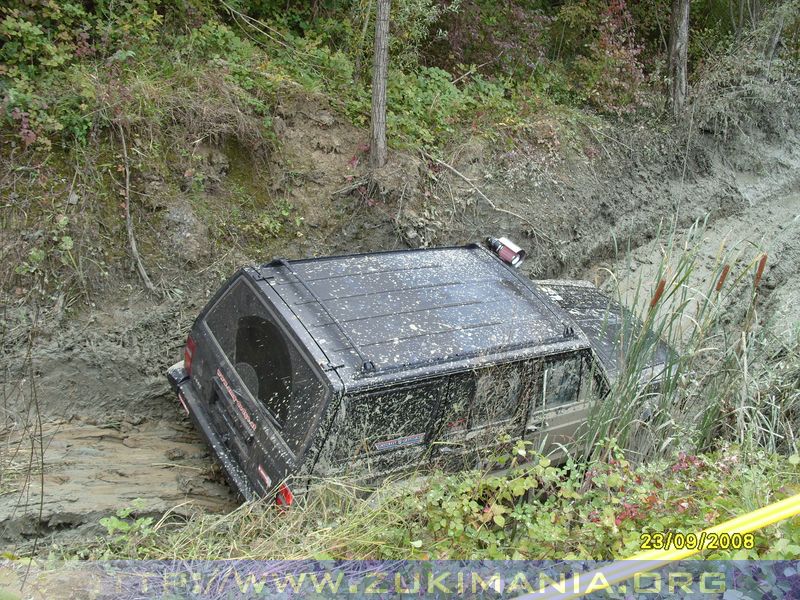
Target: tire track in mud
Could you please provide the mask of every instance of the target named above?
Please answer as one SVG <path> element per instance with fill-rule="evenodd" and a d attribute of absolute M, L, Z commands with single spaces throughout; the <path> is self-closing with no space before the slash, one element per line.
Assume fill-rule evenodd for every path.
<path fill-rule="evenodd" d="M 733 215 L 698 223 L 697 226 L 677 228 L 673 233 L 672 248 L 667 235 L 641 245 L 614 263 L 611 268 L 617 279 L 617 288 L 625 303 L 632 307 L 638 294 L 639 311 L 645 311 L 658 281 L 660 265 L 673 263 L 684 250 L 697 254 L 690 280 L 685 283 L 696 295 L 708 290 L 722 261 L 731 264 L 731 273 L 738 273 L 749 265 L 754 265 L 762 254 L 767 253 L 767 264 L 760 284 L 759 321 L 769 327 L 774 335 L 787 340 L 800 333 L 800 173 L 800 159 L 795 155 L 790 162 L 784 162 L 778 176 L 763 178 L 742 177 L 736 184 L 746 203 L 742 210 Z M 748 298 L 733 298 L 728 309 L 732 320 L 744 313 Z"/>

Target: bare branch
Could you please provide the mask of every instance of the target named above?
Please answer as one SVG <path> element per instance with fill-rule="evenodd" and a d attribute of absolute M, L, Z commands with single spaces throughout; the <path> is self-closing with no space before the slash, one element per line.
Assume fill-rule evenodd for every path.
<path fill-rule="evenodd" d="M 137 270 L 147 290 L 155 294 L 156 290 L 147 273 L 138 252 L 130 210 L 130 169 L 126 141 L 122 126 L 118 125 L 123 151 L 125 179 L 124 195 L 125 201 L 124 203 L 127 233 L 129 240 L 131 252 L 136 265 Z"/>
<path fill-rule="evenodd" d="M 534 224 L 530 220 L 515 212 L 499 207 L 488 197 L 469 179 L 451 165 L 434 157 L 423 150 L 419 150 L 425 158 L 442 166 L 471 186 L 474 191 L 490 205 L 492 209 L 498 212 L 510 215 L 526 223 L 531 229 L 531 233 L 537 237 L 550 243 L 555 244 L 553 238 L 538 230 Z"/>

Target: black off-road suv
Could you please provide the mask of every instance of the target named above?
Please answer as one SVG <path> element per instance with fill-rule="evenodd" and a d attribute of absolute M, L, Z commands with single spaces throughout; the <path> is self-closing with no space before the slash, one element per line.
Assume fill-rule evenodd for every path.
<path fill-rule="evenodd" d="M 292 261 L 276 260 L 263 266 L 242 268 L 220 289 L 197 318 L 186 342 L 184 359 L 167 370 L 181 404 L 215 453 L 234 488 L 246 501 L 266 496 L 288 505 L 317 478 L 351 474 L 374 483 L 387 475 L 436 463 L 458 467 L 474 465 L 475 456 L 505 437 L 534 439 L 553 449 L 572 440 L 593 399 L 606 393 L 620 369 L 622 323 L 631 323 L 631 314 L 586 282 L 530 281 L 515 270 L 523 255 L 496 244 L 386 252 Z M 665 370 L 669 351 L 660 341 L 645 371 L 651 383 Z"/>

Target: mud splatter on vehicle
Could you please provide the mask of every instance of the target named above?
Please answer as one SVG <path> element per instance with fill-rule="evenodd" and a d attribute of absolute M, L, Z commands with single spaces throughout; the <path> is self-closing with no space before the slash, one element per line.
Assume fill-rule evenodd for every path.
<path fill-rule="evenodd" d="M 604 393 L 617 373 L 615 358 L 620 352 L 622 309 L 589 284 L 550 282 L 543 288 L 519 274 L 520 250 L 504 255 L 502 250 L 515 245 L 489 243 L 495 253 L 480 245 L 351 255 L 289 262 L 283 259 L 239 271 L 221 288 L 193 324 L 182 360 L 167 372 L 180 401 L 215 454 L 233 486 L 245 500 L 273 494 L 279 503 L 288 503 L 314 479 L 347 474 L 371 482 L 432 463 L 459 466 L 473 465 L 481 450 L 494 447 L 505 436 L 546 441 L 552 450 L 572 440 L 593 399 Z M 646 367 L 653 372 L 665 368 L 667 349 L 662 343 Z"/>

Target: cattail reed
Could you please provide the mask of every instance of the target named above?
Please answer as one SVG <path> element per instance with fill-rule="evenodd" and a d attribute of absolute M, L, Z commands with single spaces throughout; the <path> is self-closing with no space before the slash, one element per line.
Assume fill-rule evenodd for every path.
<path fill-rule="evenodd" d="M 720 292 L 728 275 L 730 270 L 730 267 L 727 263 L 723 268 L 717 283 L 715 287 L 716 292 Z"/>
<path fill-rule="evenodd" d="M 662 278 L 658 283 L 654 294 L 651 300 L 650 305 L 651 311 L 655 307 L 663 294 L 666 284 L 666 280 Z"/>
<path fill-rule="evenodd" d="M 754 284 L 754 288 L 758 287 L 761 280 L 766 263 L 767 259 L 767 255 L 765 252 L 762 256 L 759 262 L 758 267 L 756 273 Z"/>

